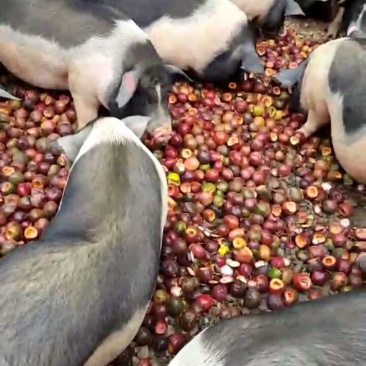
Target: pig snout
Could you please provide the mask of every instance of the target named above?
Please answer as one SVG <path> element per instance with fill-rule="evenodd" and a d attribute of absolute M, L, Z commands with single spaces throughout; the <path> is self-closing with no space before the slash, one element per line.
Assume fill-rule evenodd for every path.
<path fill-rule="evenodd" d="M 158 143 L 167 143 L 171 137 L 173 132 L 172 127 L 171 121 L 169 120 L 163 123 L 155 124 L 153 128 L 148 128 L 148 131 L 151 135 L 154 141 Z"/>

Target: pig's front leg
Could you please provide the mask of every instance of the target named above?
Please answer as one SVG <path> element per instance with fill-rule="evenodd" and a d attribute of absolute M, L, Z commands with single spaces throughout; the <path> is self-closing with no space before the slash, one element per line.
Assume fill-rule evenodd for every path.
<path fill-rule="evenodd" d="M 310 109 L 308 113 L 307 121 L 305 123 L 301 128 L 296 131 L 304 134 L 305 138 L 309 137 L 322 127 L 324 125 L 329 122 L 329 120 L 325 113 L 320 113 L 315 110 L 311 109 Z"/>
<path fill-rule="evenodd" d="M 100 103 L 98 99 L 93 78 L 90 77 L 89 72 L 88 63 L 83 63 L 82 60 L 76 60 L 69 63 L 68 83 L 70 92 L 73 98 L 77 119 L 77 131 L 81 129 L 98 116 L 98 111 Z"/>
<path fill-rule="evenodd" d="M 89 92 L 85 91 L 71 91 L 74 103 L 76 113 L 77 117 L 77 127 L 76 131 L 78 131 L 87 125 L 91 121 L 98 117 L 98 113 L 99 105 L 98 101 L 95 101 L 88 97 L 88 95 L 84 95 Z"/>
<path fill-rule="evenodd" d="M 333 39 L 337 37 L 342 21 L 343 16 L 345 9 L 342 7 L 340 7 L 336 16 L 331 23 L 328 28 L 327 33 L 327 38 L 331 38 Z"/>

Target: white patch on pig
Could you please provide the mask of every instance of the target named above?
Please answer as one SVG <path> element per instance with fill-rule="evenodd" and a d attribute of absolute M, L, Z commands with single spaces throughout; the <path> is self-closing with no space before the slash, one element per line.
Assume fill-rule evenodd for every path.
<path fill-rule="evenodd" d="M 68 89 L 67 80 L 67 59 L 64 51 L 57 42 L 45 39 L 40 36 L 23 34 L 6 25 L 0 25 L 0 61 L 8 70 L 22 80 L 38 87 L 49 89 Z"/>
<path fill-rule="evenodd" d="M 145 316 L 147 310 L 147 306 L 145 309 L 137 310 L 128 323 L 123 326 L 123 329 L 112 334 L 103 341 L 84 365 L 85 366 L 106 366 L 111 362 L 120 354 L 125 350 L 132 341 L 141 325 Z"/>
<path fill-rule="evenodd" d="M 364 16 L 366 9 L 366 4 L 364 4 L 362 10 L 359 15 L 356 21 L 351 22 L 347 30 L 347 36 L 350 36 L 354 31 L 361 30 L 362 19 Z"/>
<path fill-rule="evenodd" d="M 100 119 L 94 123 L 92 130 L 82 146 L 71 168 L 70 173 L 71 174 L 73 168 L 77 163 L 80 158 L 92 149 L 102 143 L 118 143 L 123 144 L 128 141 L 134 143 L 139 148 L 143 150 L 152 160 L 160 178 L 160 182 L 162 202 L 163 207 L 161 232 L 163 232 L 168 210 L 168 193 L 166 177 L 164 170 L 156 158 L 151 152 L 133 132 L 121 120 L 111 117 L 106 117 Z"/>
<path fill-rule="evenodd" d="M 247 15 L 250 20 L 251 18 L 251 20 L 256 17 L 261 21 L 263 21 L 269 10 L 272 5 L 276 0 L 231 0 L 232 4 L 233 3 Z"/>
<path fill-rule="evenodd" d="M 181 19 L 173 19 L 167 16 L 163 17 L 148 27 L 143 29 L 148 33 L 149 37 L 159 54 L 165 62 L 172 64 L 182 69 L 192 68 L 198 72 L 202 72 L 207 65 L 214 59 L 216 55 L 227 49 L 228 45 L 237 34 L 241 31 L 241 27 L 247 23 L 247 16 L 228 0 L 208 0 L 189 17 Z"/>
<path fill-rule="evenodd" d="M 210 328 L 206 328 L 189 342 L 173 359 L 168 366 L 223 366 L 225 365 L 224 361 L 220 360 L 222 355 L 222 348 L 215 346 L 210 347 L 208 343 L 205 340 L 205 332 Z"/>
<path fill-rule="evenodd" d="M 303 109 L 307 111 L 311 110 L 316 111 L 321 118 L 325 122 L 329 122 L 328 110 L 326 105 L 326 101 L 329 94 L 328 78 L 329 70 L 333 60 L 336 51 L 338 47 L 346 38 L 341 38 L 336 40 L 325 43 L 313 51 L 311 55 L 311 58 L 304 73 L 302 84 L 300 102 Z M 314 82 L 316 82 L 316 87 L 314 87 Z"/>

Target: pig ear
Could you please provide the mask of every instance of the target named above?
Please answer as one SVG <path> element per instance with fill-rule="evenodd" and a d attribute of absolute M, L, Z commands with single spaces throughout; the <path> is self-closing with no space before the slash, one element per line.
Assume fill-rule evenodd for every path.
<path fill-rule="evenodd" d="M 173 65 L 167 64 L 165 66 L 168 71 L 172 74 L 174 74 L 182 76 L 186 79 L 191 82 L 193 82 L 193 81 L 184 71 L 177 67 Z"/>
<path fill-rule="evenodd" d="M 127 127 L 133 131 L 136 136 L 140 139 L 146 130 L 147 127 L 150 121 L 150 118 L 146 116 L 131 116 L 124 118 L 122 121 Z"/>
<path fill-rule="evenodd" d="M 293 16 L 300 15 L 305 16 L 305 14 L 301 8 L 298 3 L 293 0 L 286 0 L 285 16 Z"/>
<path fill-rule="evenodd" d="M 81 148 L 92 129 L 94 122 L 92 121 L 83 128 L 73 135 L 65 136 L 59 138 L 51 142 L 50 145 L 51 149 L 61 153 L 65 154 L 70 161 L 74 162 Z"/>
<path fill-rule="evenodd" d="M 121 85 L 119 90 L 115 99 L 116 104 L 117 102 L 117 107 L 120 108 L 124 107 L 129 101 L 135 92 L 136 91 L 139 80 L 141 73 L 139 70 L 134 69 L 132 70 L 127 72 L 123 75 Z"/>
<path fill-rule="evenodd" d="M 0 89 L 0 98 L 11 99 L 9 100 L 14 100 L 18 101 L 22 99 L 16 97 L 9 93 L 5 90 L 1 88 Z"/>

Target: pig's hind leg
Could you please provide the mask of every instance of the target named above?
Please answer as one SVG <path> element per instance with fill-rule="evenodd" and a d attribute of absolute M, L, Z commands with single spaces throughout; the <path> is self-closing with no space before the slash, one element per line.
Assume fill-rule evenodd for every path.
<path fill-rule="evenodd" d="M 325 108 L 322 108 L 318 109 L 310 109 L 308 113 L 307 119 L 304 125 L 299 129 L 296 131 L 303 133 L 306 139 L 312 135 L 324 125 L 328 123 L 329 121 L 329 114 L 323 109 Z"/>
<path fill-rule="evenodd" d="M 98 117 L 98 110 L 101 103 L 98 97 L 99 88 L 97 79 L 101 77 L 100 73 L 106 66 L 99 65 L 99 70 L 92 58 L 86 58 L 80 57 L 71 60 L 69 63 L 68 83 L 70 92 L 73 98 L 73 100 L 77 117 L 77 130 L 82 129 L 91 121 Z"/>

